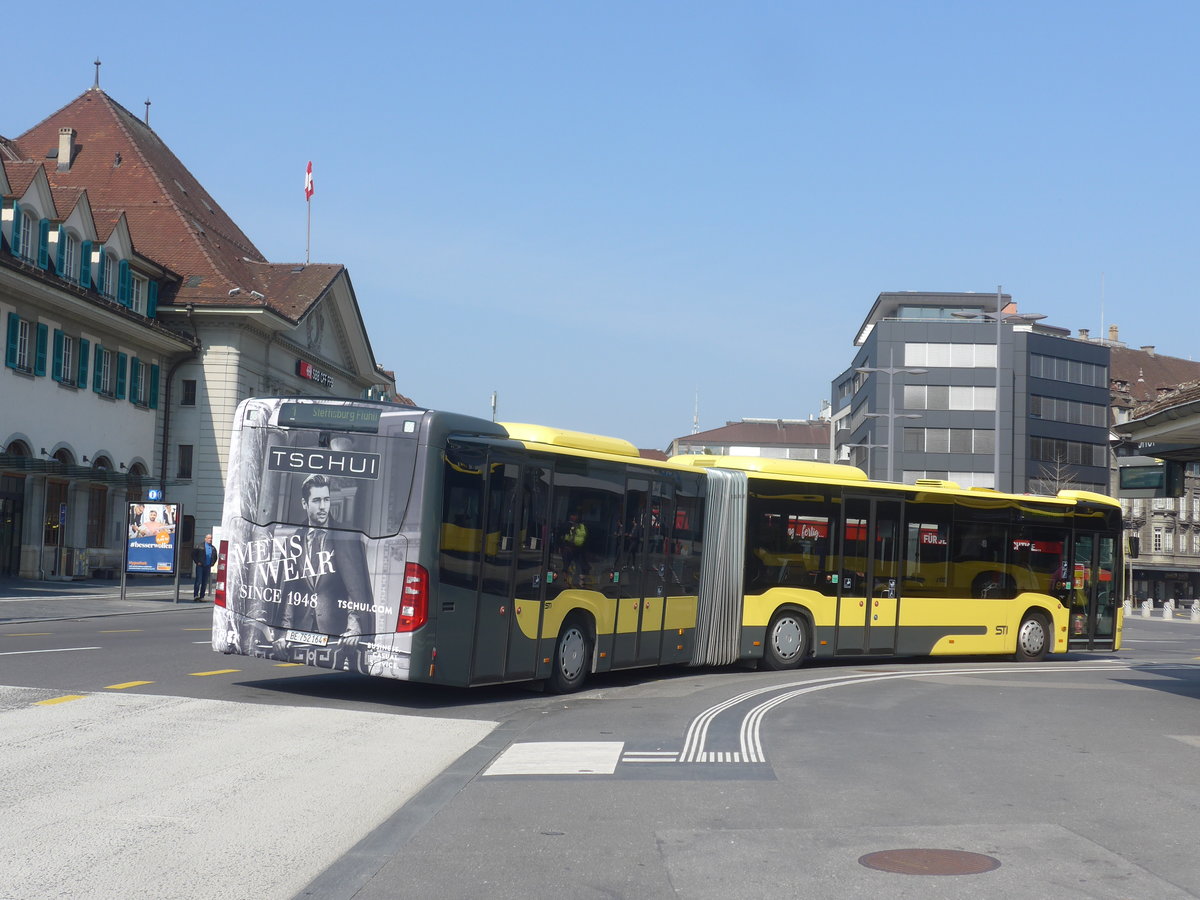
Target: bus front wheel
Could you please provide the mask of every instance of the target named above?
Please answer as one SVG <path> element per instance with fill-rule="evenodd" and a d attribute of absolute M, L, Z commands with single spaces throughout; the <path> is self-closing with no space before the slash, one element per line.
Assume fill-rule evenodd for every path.
<path fill-rule="evenodd" d="M 583 684 L 587 676 L 592 654 L 590 633 L 581 619 L 576 615 L 565 620 L 556 643 L 548 684 L 552 691 L 559 693 L 569 693 L 578 690 Z"/>
<path fill-rule="evenodd" d="M 1040 661 L 1044 659 L 1049 649 L 1052 634 L 1044 616 L 1034 613 L 1026 616 L 1022 621 L 1017 633 L 1016 650 L 1014 656 L 1017 661 Z"/>
<path fill-rule="evenodd" d="M 782 610 L 774 615 L 767 629 L 762 667 L 771 670 L 783 670 L 792 669 L 801 665 L 808 651 L 808 640 L 807 623 L 801 615 L 791 610 Z"/>

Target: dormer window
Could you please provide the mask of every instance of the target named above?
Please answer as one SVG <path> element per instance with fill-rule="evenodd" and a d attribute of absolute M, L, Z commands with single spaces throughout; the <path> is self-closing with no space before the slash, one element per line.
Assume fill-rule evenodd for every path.
<path fill-rule="evenodd" d="M 148 280 L 134 273 L 131 278 L 130 291 L 130 307 L 133 311 L 143 315 L 147 314 L 146 313 L 147 281 Z"/>
<path fill-rule="evenodd" d="M 118 262 L 115 257 L 110 254 L 104 253 L 102 266 L 103 276 L 101 288 L 101 293 L 106 297 L 115 300 L 118 271 Z"/>
<path fill-rule="evenodd" d="M 21 225 L 19 237 L 18 255 L 27 260 L 34 260 L 34 245 L 37 233 L 37 223 L 33 215 L 27 212 L 20 212 Z"/>
<path fill-rule="evenodd" d="M 56 267 L 59 276 L 73 282 L 78 280 L 79 250 L 79 241 L 69 230 L 61 229 L 59 237 L 58 257 Z"/>

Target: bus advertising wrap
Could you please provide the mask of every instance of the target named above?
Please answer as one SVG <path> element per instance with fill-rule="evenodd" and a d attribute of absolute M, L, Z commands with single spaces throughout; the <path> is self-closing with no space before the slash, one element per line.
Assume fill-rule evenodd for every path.
<path fill-rule="evenodd" d="M 225 609 L 217 608 L 213 637 L 215 649 L 398 678 L 407 676 L 412 634 L 397 632 L 408 542 L 380 522 L 388 485 L 386 439 L 376 435 L 342 431 L 319 429 L 305 420 L 301 428 L 278 425 L 279 400 L 254 400 L 244 403 L 241 427 L 235 431 L 230 463 L 231 495 L 242 499 L 239 505 L 225 507 L 222 531 L 225 538 Z"/>
<path fill-rule="evenodd" d="M 177 564 L 177 541 L 176 526 L 180 512 L 180 504 L 132 502 L 128 504 L 127 519 L 126 573 L 151 573 L 163 575 L 175 575 Z"/>

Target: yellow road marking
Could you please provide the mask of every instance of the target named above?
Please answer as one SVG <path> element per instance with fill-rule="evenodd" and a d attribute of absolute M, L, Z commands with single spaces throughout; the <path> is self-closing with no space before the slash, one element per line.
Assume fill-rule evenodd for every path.
<path fill-rule="evenodd" d="M 129 629 L 127 630 L 102 630 L 98 633 L 140 633 L 143 629 Z"/>
<path fill-rule="evenodd" d="M 107 686 L 106 689 L 113 690 L 118 690 L 155 683 L 151 681 L 132 681 L 129 682 L 111 685 Z"/>
<path fill-rule="evenodd" d="M 194 676 L 207 676 L 232 673 L 235 673 L 241 671 L 238 669 L 224 669 L 220 670 L 217 670 L 205 672 L 189 673 Z"/>
<path fill-rule="evenodd" d="M 289 662 L 283 663 L 277 663 L 275 667 L 292 667 L 303 666 L 304 664 Z"/>
<path fill-rule="evenodd" d="M 6 636 L 49 636 L 53 633 L 11 633 Z"/>
<path fill-rule="evenodd" d="M 83 699 L 85 695 L 65 695 L 63 696 L 36 702 L 34 705 L 52 705 L 71 701 L 79 699 Z"/>

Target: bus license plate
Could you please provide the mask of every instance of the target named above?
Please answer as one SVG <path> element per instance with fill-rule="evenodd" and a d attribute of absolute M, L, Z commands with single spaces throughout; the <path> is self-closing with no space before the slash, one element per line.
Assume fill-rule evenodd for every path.
<path fill-rule="evenodd" d="M 328 645 L 328 636 L 323 634 L 318 634 L 300 631 L 288 630 L 286 633 L 286 641 L 322 646 Z"/>

